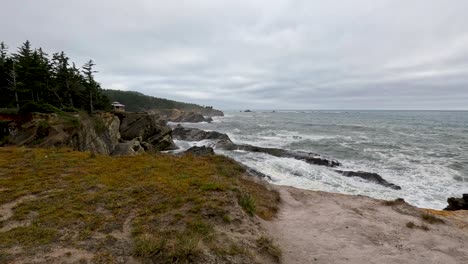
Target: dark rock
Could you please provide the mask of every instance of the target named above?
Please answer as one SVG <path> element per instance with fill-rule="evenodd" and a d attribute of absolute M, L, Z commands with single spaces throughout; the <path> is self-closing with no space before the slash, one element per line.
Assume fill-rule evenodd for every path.
<path fill-rule="evenodd" d="M 271 177 L 265 174 L 247 166 L 243 166 L 246 168 L 246 173 L 252 176 L 257 177 L 264 179 L 273 180 Z"/>
<path fill-rule="evenodd" d="M 337 172 L 347 177 L 359 177 L 365 179 L 369 181 L 374 182 L 383 186 L 391 188 L 396 190 L 400 190 L 402 188 L 399 186 L 388 182 L 379 175 L 380 174 L 367 172 L 360 171 L 354 172 L 356 171 L 348 171 L 334 170 Z"/>
<path fill-rule="evenodd" d="M 213 155 L 215 154 L 213 148 L 204 146 L 198 147 L 200 146 L 194 146 L 185 151 L 185 153 L 189 153 L 195 156 L 206 156 Z"/>
<path fill-rule="evenodd" d="M 447 199 L 448 204 L 449 204 L 444 210 L 450 211 L 463 210 L 468 210 L 468 194 L 463 194 L 462 198 L 458 198 L 452 197 Z"/>
<path fill-rule="evenodd" d="M 252 152 L 266 153 L 267 154 L 278 157 L 292 158 L 304 161 L 310 164 L 317 165 L 332 167 L 340 166 L 340 163 L 338 161 L 326 158 L 314 153 L 303 152 L 299 151 L 292 151 L 283 149 L 273 148 L 268 148 L 249 145 L 238 145 L 233 143 L 231 144 L 226 144 L 223 148 L 230 150 L 242 150 Z"/>
<path fill-rule="evenodd" d="M 232 142 L 229 137 L 225 134 L 219 132 L 213 131 L 205 131 L 200 129 L 194 128 L 186 128 L 179 125 L 178 126 L 174 128 L 172 134 L 175 139 L 190 141 L 199 141 L 207 139 L 212 140 L 217 140 L 221 141 Z"/>
<path fill-rule="evenodd" d="M 137 137 L 140 137 L 142 142 L 143 141 L 153 145 L 155 151 L 171 150 L 177 148 L 172 140 L 172 130 L 167 125 L 165 121 L 160 119 L 160 116 L 156 114 L 144 113 L 126 113 L 116 113 L 120 120 L 120 135 L 123 140 L 131 140 Z"/>
<path fill-rule="evenodd" d="M 244 110 L 244 112 L 253 112 L 250 110 Z"/>
<path fill-rule="evenodd" d="M 133 141 L 129 141 L 117 144 L 114 149 L 114 151 L 110 154 L 113 156 L 128 156 L 135 155 L 139 153 L 143 153 L 144 149 L 141 145 L 140 141 L 138 140 L 131 140 Z"/>

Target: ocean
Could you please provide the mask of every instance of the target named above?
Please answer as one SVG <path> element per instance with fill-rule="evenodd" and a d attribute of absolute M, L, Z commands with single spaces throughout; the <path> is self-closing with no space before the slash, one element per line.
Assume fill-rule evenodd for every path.
<path fill-rule="evenodd" d="M 459 196 L 463 193 L 468 193 L 468 111 L 261 111 L 249 112 L 227 111 L 224 117 L 215 117 L 213 123 L 183 123 L 184 126 L 217 131 L 226 133 L 234 143 L 269 147 L 273 147 L 311 152 L 336 159 L 342 163 L 340 169 L 359 170 L 378 173 L 386 180 L 403 188 L 397 191 L 356 177 L 345 177 L 327 167 L 312 165 L 295 159 L 274 157 L 266 154 L 215 149 L 216 153 L 228 156 L 271 177 L 273 184 L 293 186 L 298 188 L 367 196 L 382 199 L 404 198 L 407 202 L 418 207 L 438 209 L 444 208 L 448 197 Z M 195 142 L 175 141 L 180 148 L 185 149 L 194 145 L 213 145 L 210 141 Z"/>

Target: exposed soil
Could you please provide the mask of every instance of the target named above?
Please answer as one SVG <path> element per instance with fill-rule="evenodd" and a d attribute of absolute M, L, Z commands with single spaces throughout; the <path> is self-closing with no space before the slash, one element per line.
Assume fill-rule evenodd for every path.
<path fill-rule="evenodd" d="M 402 202 L 386 202 L 362 196 L 353 196 L 330 193 L 302 190 L 289 187 L 278 187 L 282 200 L 282 204 L 277 218 L 265 223 L 272 235 L 283 251 L 283 263 L 410 263 L 467 263 L 468 257 L 468 211 L 447 212 L 419 209 Z M 428 221 L 424 219 L 423 214 L 431 220 L 433 215 L 437 221 Z"/>

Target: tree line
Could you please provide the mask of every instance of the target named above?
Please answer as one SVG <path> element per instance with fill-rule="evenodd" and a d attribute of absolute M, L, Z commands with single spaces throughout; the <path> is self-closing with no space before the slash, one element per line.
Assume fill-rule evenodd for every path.
<path fill-rule="evenodd" d="M 74 62 L 70 62 L 69 57 L 63 52 L 54 53 L 50 56 L 41 48 L 33 49 L 29 41 L 25 41 L 17 50 L 15 53 L 10 53 L 7 46 L 4 42 L 0 42 L 0 108 L 15 108 L 19 110 L 29 104 L 40 105 L 50 105 L 63 110 L 70 109 L 79 109 L 91 112 L 98 110 L 108 110 L 110 107 L 110 102 L 107 96 L 103 94 L 100 84 L 94 80 L 94 75 L 96 72 L 94 68 L 95 64 L 92 60 L 87 61 L 82 67 L 77 67 Z"/>

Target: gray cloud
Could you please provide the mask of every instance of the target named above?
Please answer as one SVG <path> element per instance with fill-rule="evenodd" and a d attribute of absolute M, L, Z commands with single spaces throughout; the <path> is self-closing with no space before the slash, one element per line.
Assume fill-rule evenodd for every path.
<path fill-rule="evenodd" d="M 41 1 L 14 0 L 2 4 L 0 34 L 2 40 L 14 48 L 27 39 L 51 52 L 63 50 L 74 60 L 81 63 L 90 58 L 96 61 L 99 72 L 97 77 L 105 88 L 133 90 L 156 96 L 210 105 L 226 109 L 245 108 L 288 109 L 468 109 L 468 1 L 461 0 L 443 1 L 363 0 L 295 1 L 239 0 L 235 1 L 195 0 L 152 1 L 148 0 L 130 1 L 115 0 L 97 1 L 86 0 L 74 1 L 45 0 Z"/>

